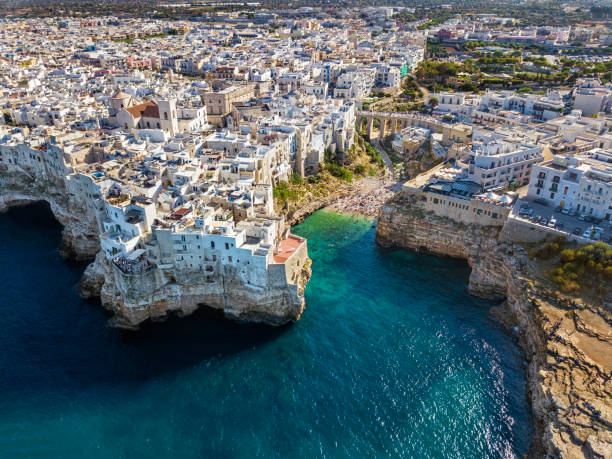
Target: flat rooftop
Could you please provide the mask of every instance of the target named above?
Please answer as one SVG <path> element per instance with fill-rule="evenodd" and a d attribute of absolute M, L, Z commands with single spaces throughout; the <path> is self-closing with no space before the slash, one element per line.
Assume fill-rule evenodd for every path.
<path fill-rule="evenodd" d="M 285 263 L 301 245 L 305 242 L 293 237 L 289 237 L 289 238 L 281 240 L 279 247 L 278 253 L 274 255 L 274 261 L 277 263 Z"/>

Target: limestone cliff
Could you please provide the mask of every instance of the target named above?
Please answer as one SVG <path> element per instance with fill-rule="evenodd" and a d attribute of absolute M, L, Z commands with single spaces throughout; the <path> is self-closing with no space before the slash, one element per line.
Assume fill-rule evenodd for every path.
<path fill-rule="evenodd" d="M 136 299 L 122 296 L 117 284 L 122 281 L 120 272 L 112 267 L 112 263 L 100 251 L 97 222 L 94 210 L 81 199 L 70 194 L 62 181 L 46 182 L 33 178 L 26 172 L 2 172 L 0 174 L 0 213 L 14 206 L 20 206 L 43 201 L 48 203 L 54 216 L 63 226 L 61 252 L 64 257 L 80 260 L 95 260 L 86 268 L 79 285 L 79 293 L 85 298 L 99 298 L 105 308 L 113 312 L 112 325 L 122 328 L 134 328 L 147 319 L 160 320 L 172 313 L 187 315 L 194 311 L 201 305 L 222 309 L 226 317 L 236 320 L 281 325 L 298 320 L 305 308 L 304 289 L 311 275 L 310 262 L 305 251 L 298 266 L 273 265 L 270 276 L 281 271 L 281 277 L 269 278 L 265 288 L 250 286 L 228 271 L 216 282 L 206 282 L 203 276 L 182 277 L 180 283 L 171 278 L 165 280 L 149 294 Z M 129 291 L 138 291 L 139 279 L 131 279 L 132 285 Z"/>
<path fill-rule="evenodd" d="M 547 457 L 612 457 L 612 318 L 607 309 L 565 298 L 542 287 L 534 279 L 535 266 L 520 245 L 503 242 L 500 228 L 458 224 L 452 220 L 431 215 L 414 206 L 410 199 L 398 195 L 381 209 L 376 237 L 379 244 L 389 247 L 393 246 L 466 259 L 472 269 L 469 282 L 469 291 L 479 297 L 506 300 L 493 311 L 511 329 L 517 330 L 517 337 L 529 363 L 527 377 L 535 425 L 535 432 L 530 456 Z"/>
<path fill-rule="evenodd" d="M 93 259 L 99 249 L 99 245 L 97 223 L 94 214 L 88 210 L 78 198 L 69 194 L 62 182 L 48 182 L 34 181 L 29 175 L 12 172 L 8 173 L 2 172 L 0 176 L 0 213 L 11 207 L 20 206 L 43 201 L 48 203 L 53 214 L 63 227 L 61 247 L 61 252 L 64 257 L 80 260 L 88 260 Z"/>
<path fill-rule="evenodd" d="M 168 282 L 150 293 L 125 297 L 119 292 L 117 276 L 122 276 L 100 252 L 94 261 L 86 270 L 80 285 L 80 293 L 86 297 L 99 296 L 103 306 L 113 313 L 112 325 L 122 328 L 137 328 L 139 324 L 148 319 L 162 320 L 173 312 L 182 316 L 192 314 L 201 304 L 221 310 L 227 318 L 240 321 L 263 323 L 271 325 L 284 325 L 298 320 L 305 308 L 304 289 L 311 275 L 310 259 L 306 258 L 300 265 L 295 267 L 295 283 L 269 283 L 267 289 L 247 285 L 228 272 L 218 282 L 206 282 L 203 276 Z M 141 283 L 142 280 L 123 279 L 124 281 Z"/>

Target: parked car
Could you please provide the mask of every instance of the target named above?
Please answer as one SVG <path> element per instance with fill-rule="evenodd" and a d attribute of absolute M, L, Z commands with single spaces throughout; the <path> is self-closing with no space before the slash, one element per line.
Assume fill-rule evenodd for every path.
<path fill-rule="evenodd" d="M 582 229 L 580 227 L 576 227 L 573 231 L 572 234 L 576 235 L 580 235 L 582 233 Z"/>
<path fill-rule="evenodd" d="M 554 210 L 557 212 L 561 212 L 563 208 L 560 206 L 556 206 Z"/>
<path fill-rule="evenodd" d="M 591 230 L 590 228 L 586 230 L 582 235 L 583 237 L 588 239 L 589 238 L 591 237 L 592 233 L 591 234 Z"/>
<path fill-rule="evenodd" d="M 556 218 L 553 216 L 552 215 L 548 223 L 549 228 L 550 227 L 555 227 L 555 226 L 557 222 Z"/>
<path fill-rule="evenodd" d="M 556 229 L 563 229 L 564 227 L 564 223 L 562 222 L 557 222 L 555 226 Z"/>
<path fill-rule="evenodd" d="M 561 210 L 561 213 L 567 215 L 569 214 L 570 210 L 566 208 L 565 208 Z"/>
<path fill-rule="evenodd" d="M 601 236 L 601 233 L 597 232 L 593 232 L 595 233 L 592 233 L 591 238 L 595 240 L 599 240 Z"/>
<path fill-rule="evenodd" d="M 569 213 L 567 214 L 570 216 L 575 216 L 576 214 L 576 213 L 574 209 L 570 209 Z"/>
<path fill-rule="evenodd" d="M 542 217 L 538 215 L 536 215 L 531 217 L 531 221 L 535 223 L 539 223 L 540 222 Z"/>
<path fill-rule="evenodd" d="M 581 214 L 582 215 L 579 215 L 578 219 L 582 221 L 585 221 L 585 215 Z"/>
<path fill-rule="evenodd" d="M 548 224 L 548 219 L 546 218 L 542 218 L 540 222 L 542 225 L 547 226 Z"/>

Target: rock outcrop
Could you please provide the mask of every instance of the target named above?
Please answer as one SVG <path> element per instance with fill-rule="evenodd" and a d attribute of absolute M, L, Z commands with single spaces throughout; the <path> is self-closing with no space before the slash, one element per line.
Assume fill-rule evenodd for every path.
<path fill-rule="evenodd" d="M 99 297 L 103 306 L 114 314 L 110 324 L 121 328 L 134 329 L 145 320 L 159 321 L 174 313 L 180 316 L 191 315 L 201 304 L 221 310 L 228 319 L 247 322 L 263 323 L 278 326 L 298 321 L 305 308 L 304 289 L 311 275 L 310 259 L 296 268 L 295 284 L 274 285 L 270 283 L 268 288 L 260 288 L 246 285 L 235 276 L 225 275 L 221 282 L 206 283 L 203 278 L 193 278 L 181 283 L 173 282 L 165 284 L 137 303 L 132 298 L 123 298 L 118 287 L 115 270 L 103 254 L 99 253 L 93 263 L 89 265 L 84 274 L 79 287 L 82 297 Z"/>
<path fill-rule="evenodd" d="M 22 206 L 38 202 L 47 202 L 54 216 L 63 227 L 61 246 L 60 247 L 62 255 L 68 258 L 79 260 L 92 260 L 99 250 L 98 227 L 95 217 L 83 204 L 79 199 L 67 193 L 65 186 L 60 182 L 35 183 L 27 174 L 12 173 L 10 174 L 0 174 L 0 212 L 4 212 L 11 207 Z"/>
<path fill-rule="evenodd" d="M 114 314 L 110 324 L 122 328 L 134 329 L 145 320 L 162 320 L 170 314 L 187 315 L 195 311 L 201 304 L 222 310 L 225 316 L 231 319 L 248 322 L 258 322 L 274 325 L 282 325 L 298 320 L 305 308 L 304 289 L 311 275 L 310 262 L 306 251 L 298 266 L 278 265 L 271 269 L 265 288 L 247 285 L 227 269 L 217 282 L 207 282 L 203 276 L 183 279 L 180 283 L 172 279 L 166 279 L 146 297 L 130 300 L 121 295 L 118 285 L 120 274 L 100 250 L 97 221 L 94 211 L 76 197 L 69 193 L 64 183 L 41 183 L 40 179 L 35 180 L 25 173 L 0 173 L 0 212 L 15 206 L 21 206 L 43 201 L 48 203 L 54 216 L 63 226 L 62 239 L 60 249 L 63 257 L 79 260 L 94 260 L 86 269 L 79 283 L 79 292 L 85 299 L 100 299 L 103 306 Z M 128 290 L 138 290 L 139 279 L 132 279 L 134 286 Z"/>
<path fill-rule="evenodd" d="M 488 227 L 462 224 L 424 212 L 400 194 L 390 201 L 381 209 L 376 237 L 379 244 L 388 247 L 399 247 L 441 255 L 466 259 L 472 269 L 469 282 L 469 292 L 477 296 L 505 301 L 491 311 L 510 329 L 514 331 L 529 363 L 527 372 L 528 390 L 531 398 L 535 429 L 530 457 L 588 457 L 597 458 L 612 457 L 612 317 L 607 309 L 564 297 L 541 286 L 536 280 L 534 264 L 520 245 L 503 242 L 499 227 Z"/>

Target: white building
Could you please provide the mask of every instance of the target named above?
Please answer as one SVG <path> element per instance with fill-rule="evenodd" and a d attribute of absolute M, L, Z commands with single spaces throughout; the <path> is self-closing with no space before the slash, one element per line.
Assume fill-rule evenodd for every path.
<path fill-rule="evenodd" d="M 467 167 L 468 179 L 480 184 L 486 189 L 515 185 L 520 186 L 528 183 L 533 164 L 539 162 L 543 159 L 542 150 L 540 146 L 528 143 L 520 139 L 507 139 L 500 138 L 485 142 L 475 142 L 467 161 Z"/>
<path fill-rule="evenodd" d="M 401 80 L 401 74 L 398 68 L 386 65 L 378 65 L 376 68 L 375 81 L 376 85 L 386 87 L 399 87 Z"/>
<path fill-rule="evenodd" d="M 533 199 L 541 199 L 554 205 L 573 210 L 579 214 L 605 220 L 612 221 L 612 152 L 599 149 L 595 149 L 573 156 L 556 155 L 552 160 L 537 164 L 533 168 L 528 191 L 528 196 Z"/>

